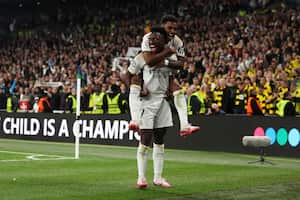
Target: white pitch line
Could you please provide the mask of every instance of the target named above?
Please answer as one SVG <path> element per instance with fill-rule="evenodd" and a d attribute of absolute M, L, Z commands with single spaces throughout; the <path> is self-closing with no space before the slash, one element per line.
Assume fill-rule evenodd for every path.
<path fill-rule="evenodd" d="M 0 162 L 22 162 L 20 161 L 24 162 L 37 161 L 48 161 L 63 160 L 72 160 L 76 158 L 70 157 L 61 157 L 59 158 L 53 158 L 37 159 L 26 159 L 10 160 L 0 160 Z"/>
<path fill-rule="evenodd" d="M 34 160 L 58 160 L 71 159 L 75 159 L 72 157 L 56 156 L 51 155 L 39 154 L 34 154 L 32 155 L 26 156 L 27 159 Z M 51 157 L 49 158 L 42 158 L 43 156 L 47 157 Z"/>
<path fill-rule="evenodd" d="M 0 162 L 22 162 L 20 161 L 24 162 L 31 161 L 33 160 L 25 159 L 19 159 L 17 160 L 0 160 Z"/>
<path fill-rule="evenodd" d="M 4 153 L 16 154 L 27 155 L 42 155 L 55 156 L 60 157 L 60 155 L 48 154 L 39 154 L 31 152 L 22 152 L 8 151 L 0 150 L 0 154 L 1 152 Z"/>
<path fill-rule="evenodd" d="M 75 159 L 72 157 L 67 157 L 58 155 L 48 154 L 40 154 L 25 152 L 6 151 L 0 151 L 1 154 L 1 152 L 3 153 L 16 154 L 23 155 L 27 155 L 26 158 L 28 159 L 18 159 L 4 160 L 0 160 L 0 162 L 10 162 L 27 161 L 33 161 L 56 160 L 60 160 Z M 47 157 L 53 157 L 51 158 L 38 158 L 40 157 L 44 157 L 42 156 Z"/>

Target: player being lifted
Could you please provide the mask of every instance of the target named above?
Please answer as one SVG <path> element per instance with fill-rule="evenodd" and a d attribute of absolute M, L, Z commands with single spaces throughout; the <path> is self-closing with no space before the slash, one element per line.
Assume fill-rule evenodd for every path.
<path fill-rule="evenodd" d="M 165 15 L 161 21 L 161 25 L 165 30 L 168 34 L 168 48 L 166 48 L 162 51 L 158 53 L 151 51 L 151 47 L 149 43 L 149 38 L 151 33 L 144 35 L 142 43 L 142 51 L 145 62 L 147 65 L 152 66 L 162 62 L 166 62 L 166 64 L 172 60 L 184 60 L 185 54 L 182 40 L 176 35 L 177 23 L 177 18 L 171 15 Z M 186 100 L 182 91 L 179 83 L 177 79 L 173 76 L 170 80 L 170 90 L 173 94 L 174 99 L 174 103 L 179 116 L 180 124 L 180 136 L 186 136 L 194 132 L 198 131 L 201 127 L 189 125 L 188 121 L 187 108 Z M 131 116 L 132 119 L 129 125 L 129 130 L 135 130 L 139 128 L 140 99 L 141 94 L 148 93 L 140 85 L 140 79 L 136 76 L 132 78 L 130 88 L 129 101 Z"/>
<path fill-rule="evenodd" d="M 147 90 L 147 95 L 141 98 L 141 105 L 140 122 L 139 124 L 141 137 L 137 152 L 137 159 L 138 173 L 137 188 L 143 188 L 147 187 L 146 174 L 146 169 L 149 149 L 153 139 L 153 158 L 154 172 L 153 185 L 168 188 L 172 186 L 162 176 L 164 160 L 164 136 L 166 132 L 166 128 L 173 126 L 171 110 L 169 104 L 165 99 L 169 86 L 169 74 L 173 68 L 177 69 L 184 64 L 180 61 L 171 61 L 164 63 L 158 63 L 152 66 L 147 65 L 143 53 L 139 53 L 134 59 L 129 66 L 128 71 L 131 74 L 142 74 L 143 80 L 143 85 Z M 168 40 L 167 32 L 161 27 L 156 28 L 152 28 L 151 33 L 148 38 L 149 41 L 150 51 L 154 53 L 160 53 L 165 50 L 164 47 Z M 167 51 L 171 51 L 169 48 Z"/>

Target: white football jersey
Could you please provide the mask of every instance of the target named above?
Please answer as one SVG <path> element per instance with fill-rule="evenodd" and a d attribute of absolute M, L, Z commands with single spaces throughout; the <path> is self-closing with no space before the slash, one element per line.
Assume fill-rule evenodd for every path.
<path fill-rule="evenodd" d="M 169 87 L 169 77 L 171 73 L 171 71 L 169 68 L 165 67 L 160 68 L 150 67 L 146 64 L 142 53 L 140 53 L 133 59 L 129 66 L 128 71 L 132 74 L 139 74 L 142 70 L 143 76 L 144 84 L 151 94 L 162 96 L 166 96 L 165 95 Z"/>

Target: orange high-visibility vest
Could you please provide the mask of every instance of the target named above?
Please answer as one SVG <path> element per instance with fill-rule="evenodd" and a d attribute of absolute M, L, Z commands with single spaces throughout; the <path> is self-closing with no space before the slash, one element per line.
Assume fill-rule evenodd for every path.
<path fill-rule="evenodd" d="M 262 111 L 262 108 L 260 102 L 253 97 L 249 97 L 247 103 L 247 107 L 246 112 L 247 110 L 247 115 L 249 116 L 253 114 L 253 111 L 251 105 L 251 101 L 254 100 L 255 100 L 260 110 Z"/>
<path fill-rule="evenodd" d="M 38 104 L 38 112 L 44 112 L 44 102 L 46 102 L 47 103 L 49 107 L 51 107 L 50 103 L 46 97 L 43 97 L 39 99 Z"/>

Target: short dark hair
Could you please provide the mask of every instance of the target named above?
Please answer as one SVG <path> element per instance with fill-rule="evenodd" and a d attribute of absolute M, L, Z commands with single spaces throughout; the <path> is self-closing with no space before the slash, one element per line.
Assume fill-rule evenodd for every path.
<path fill-rule="evenodd" d="M 249 76 L 247 76 L 243 79 L 246 80 L 247 80 L 251 82 L 251 80 Z"/>
<path fill-rule="evenodd" d="M 235 81 L 242 81 L 242 78 L 239 76 L 238 75 L 235 79 Z"/>
<path fill-rule="evenodd" d="M 168 42 L 168 35 L 166 31 L 163 27 L 152 27 L 151 30 L 152 33 L 159 33 L 163 35 L 166 42 L 167 40 Z"/>
<path fill-rule="evenodd" d="M 161 20 L 161 24 L 164 24 L 168 22 L 178 22 L 177 18 L 173 15 L 164 15 Z"/>

